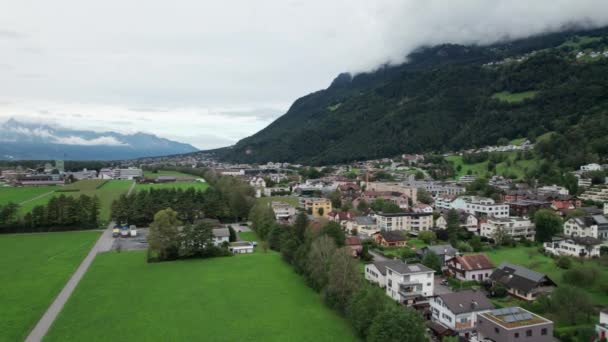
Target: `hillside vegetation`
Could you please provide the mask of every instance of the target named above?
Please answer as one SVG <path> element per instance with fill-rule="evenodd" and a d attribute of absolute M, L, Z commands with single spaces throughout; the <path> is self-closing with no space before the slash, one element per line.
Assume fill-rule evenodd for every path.
<path fill-rule="evenodd" d="M 608 94 L 608 58 L 602 56 L 585 59 L 575 57 L 579 51 L 608 51 L 608 28 L 582 32 L 561 32 L 486 47 L 453 45 L 447 44 L 418 50 L 409 56 L 408 63 L 396 66 L 384 66 L 373 72 L 354 75 L 340 74 L 328 88 L 305 96 L 295 101 L 287 113 L 258 133 L 239 142 L 233 147 L 212 151 L 221 159 L 240 162 L 283 161 L 316 164 L 328 164 L 398 155 L 402 153 L 443 152 L 496 144 L 499 139 L 534 138 L 552 130 L 567 139 L 580 136 L 578 130 L 588 126 L 603 127 L 607 124 Z M 576 163 L 596 159 L 605 152 L 605 137 L 597 137 L 597 143 L 592 143 L 584 134 L 580 142 L 590 146 L 575 153 Z M 544 151 L 542 157 L 552 159 Z"/>

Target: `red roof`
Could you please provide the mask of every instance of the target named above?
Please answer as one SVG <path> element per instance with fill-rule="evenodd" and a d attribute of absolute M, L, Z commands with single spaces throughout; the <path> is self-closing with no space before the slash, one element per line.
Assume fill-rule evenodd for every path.
<path fill-rule="evenodd" d="M 346 237 L 345 244 L 345 245 L 350 246 L 356 246 L 361 245 L 361 241 L 359 237 L 355 236 L 348 236 L 350 237 Z"/>
<path fill-rule="evenodd" d="M 487 269 L 492 269 L 496 267 L 494 265 L 485 254 L 469 254 L 471 255 L 456 256 L 452 259 L 461 264 L 463 269 L 466 271 L 482 270 Z"/>

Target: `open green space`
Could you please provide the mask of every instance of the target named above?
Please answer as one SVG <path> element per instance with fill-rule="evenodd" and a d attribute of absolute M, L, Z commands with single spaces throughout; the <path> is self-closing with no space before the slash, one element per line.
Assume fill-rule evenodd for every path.
<path fill-rule="evenodd" d="M 577 49 L 581 47 L 583 45 L 589 43 L 600 41 L 603 37 L 580 36 L 576 36 L 574 37 L 569 39 L 557 47 L 559 48 L 564 47 L 568 47 Z"/>
<path fill-rule="evenodd" d="M 18 204 L 25 201 L 30 200 L 37 197 L 54 191 L 59 188 L 55 186 L 44 186 L 42 187 L 0 187 L 0 205 L 4 205 L 10 202 Z"/>
<path fill-rule="evenodd" d="M 496 169 L 495 174 L 502 175 L 510 175 L 514 176 L 518 179 L 523 179 L 527 171 L 536 168 L 540 163 L 540 159 L 536 158 L 525 160 L 516 160 L 517 152 L 494 152 L 497 153 L 503 153 L 508 155 L 507 159 L 500 163 L 496 164 Z M 462 156 L 454 155 L 446 157 L 446 160 L 450 161 L 454 167 L 456 179 L 464 175 L 470 174 L 478 176 L 484 176 L 488 174 L 488 161 L 470 164 L 464 163 Z"/>
<path fill-rule="evenodd" d="M 155 179 L 156 177 L 163 176 L 172 176 L 178 178 L 201 178 L 201 177 L 176 171 L 168 171 L 160 170 L 156 172 L 150 171 L 144 171 L 144 177 L 150 179 Z"/>
<path fill-rule="evenodd" d="M 0 341 L 12 341 L 23 340 L 43 314 L 96 241 L 100 233 L 96 231 L 83 231 L 79 232 L 65 232 L 30 234 L 0 235 L 0 283 L 2 287 L 0 291 Z"/>
<path fill-rule="evenodd" d="M 513 93 L 506 91 L 498 92 L 492 95 L 492 98 L 496 99 L 500 101 L 511 103 L 519 103 L 524 101 L 524 100 L 533 98 L 537 96 L 538 91 L 527 91 L 523 92 Z"/>
<path fill-rule="evenodd" d="M 286 203 L 296 207 L 299 205 L 299 200 L 297 197 L 289 196 L 274 196 L 270 197 L 265 197 L 257 198 L 256 201 L 266 204 L 267 204 L 273 201 L 277 201 Z"/>
<path fill-rule="evenodd" d="M 151 183 L 147 184 L 137 184 L 135 190 L 161 189 L 181 189 L 185 190 L 191 188 L 198 190 L 205 190 L 209 187 L 209 183 L 195 182 L 173 182 L 169 183 L 161 183 L 155 184 Z"/>
<path fill-rule="evenodd" d="M 247 241 L 260 241 L 257 236 L 255 232 L 241 232 L 239 233 L 238 233 L 240 240 Z M 238 227 L 234 229 L 237 229 L 238 231 Z"/>
<path fill-rule="evenodd" d="M 537 246 L 528 247 L 519 246 L 512 248 L 507 247 L 491 250 L 485 253 L 494 262 L 496 266 L 503 262 L 508 262 L 520 265 L 545 274 L 558 284 L 563 284 L 562 277 L 565 270 L 557 267 L 553 259 L 540 253 Z M 577 261 L 573 262 L 572 268 L 584 266 L 597 269 L 598 273 L 598 278 L 594 285 L 582 289 L 589 293 L 594 303 L 605 306 L 608 305 L 608 295 L 600 289 L 601 285 L 608 282 L 608 267 L 602 265 L 596 260 L 585 260 L 581 259 L 581 264 Z"/>
<path fill-rule="evenodd" d="M 304 280 L 282 261 L 278 253 L 269 251 L 231 257 L 146 264 L 145 252 L 106 253 L 98 255 L 46 337 L 47 341 L 251 341 L 352 341 L 357 340 L 347 322 L 323 304 L 319 295 L 305 285 Z"/>
<path fill-rule="evenodd" d="M 82 180 L 64 187 L 64 189 L 77 189 L 80 191 L 70 192 L 56 192 L 51 196 L 47 196 L 24 204 L 20 209 L 20 213 L 26 213 L 30 211 L 37 205 L 45 205 L 54 196 L 64 195 L 77 197 L 81 195 L 96 196 L 99 198 L 100 204 L 100 219 L 103 221 L 109 221 L 111 212 L 111 203 L 120 197 L 120 195 L 127 192 L 133 183 L 133 181 L 127 180 Z"/>

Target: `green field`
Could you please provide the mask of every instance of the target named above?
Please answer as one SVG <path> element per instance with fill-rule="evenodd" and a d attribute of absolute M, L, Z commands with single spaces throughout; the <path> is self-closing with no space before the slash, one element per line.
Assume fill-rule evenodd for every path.
<path fill-rule="evenodd" d="M 274 196 L 270 197 L 265 197 L 257 198 L 256 201 L 263 203 L 269 203 L 273 201 L 278 201 L 286 203 L 296 207 L 299 205 L 299 200 L 297 197 L 289 196 Z"/>
<path fill-rule="evenodd" d="M 100 201 L 100 219 L 103 221 L 109 221 L 111 212 L 111 203 L 120 197 L 120 195 L 127 192 L 133 183 L 133 181 L 127 180 L 82 180 L 64 187 L 64 189 L 77 189 L 80 191 L 74 192 L 56 192 L 53 196 L 58 196 L 62 194 L 68 196 L 73 196 L 77 197 L 83 194 L 90 196 L 97 196 Z M 26 213 L 30 211 L 37 205 L 46 205 L 52 196 L 47 196 L 27 203 L 20 208 L 21 213 Z M 96 187 L 103 184 L 100 188 Z"/>
<path fill-rule="evenodd" d="M 540 162 L 539 159 L 519 160 L 515 160 L 516 156 L 516 152 L 495 152 L 498 153 L 503 153 L 508 154 L 508 162 L 506 161 L 496 164 L 496 174 L 501 175 L 506 174 L 513 175 L 519 179 L 523 179 L 527 170 L 532 170 L 538 166 Z M 480 176 L 484 176 L 488 174 L 488 160 L 480 163 L 468 164 L 464 164 L 462 156 L 453 155 L 445 158 L 452 163 L 455 171 L 455 178 L 468 174 L 469 169 L 472 175 Z M 461 167 L 460 171 L 456 170 L 459 164 Z"/>
<path fill-rule="evenodd" d="M 42 187 L 0 187 L 0 205 L 4 205 L 10 202 L 18 204 L 20 203 L 54 191 L 59 188 L 55 186 L 46 186 Z"/>
<path fill-rule="evenodd" d="M 538 95 L 538 91 L 527 91 L 523 92 L 513 93 L 506 91 L 502 91 L 504 92 L 499 92 L 492 95 L 492 98 L 496 99 L 500 101 L 511 103 L 518 103 L 522 102 L 527 99 L 532 99 Z"/>
<path fill-rule="evenodd" d="M 181 189 L 185 190 L 189 188 L 193 188 L 199 190 L 205 190 L 209 187 L 208 183 L 194 182 L 175 182 L 171 183 L 147 184 L 136 184 L 135 190 L 161 189 Z"/>
<path fill-rule="evenodd" d="M 562 283 L 562 275 L 565 271 L 557 267 L 553 259 L 538 252 L 538 247 L 527 247 L 520 246 L 513 248 L 503 248 L 489 251 L 485 254 L 498 266 L 503 261 L 509 262 L 523 266 L 547 275 L 559 285 Z M 593 287 L 584 289 L 589 293 L 594 303 L 605 306 L 608 305 L 608 295 L 600 289 L 600 284 L 604 284 L 608 282 L 608 267 L 600 265 L 598 261 L 594 260 L 589 260 L 584 262 L 584 266 L 592 267 L 598 270 L 599 278 Z M 576 260 L 571 267 L 577 267 L 580 265 Z"/>
<path fill-rule="evenodd" d="M 98 255 L 48 334 L 45 340 L 50 341 L 296 341 L 352 341 L 357 340 L 347 322 L 323 304 L 318 294 L 306 286 L 304 280 L 282 261 L 279 253 L 269 252 L 201 260 L 190 260 L 147 264 L 145 260 L 145 252 L 106 253 Z"/>
<path fill-rule="evenodd" d="M 175 171 L 163 171 L 159 170 L 156 174 L 151 171 L 144 171 L 144 177 L 150 179 L 154 179 L 159 176 L 172 176 L 178 178 L 201 178 L 201 177 L 193 175 Z"/>
<path fill-rule="evenodd" d="M 12 341 L 23 340 L 51 303 L 93 245 L 100 233 L 95 231 L 44 233 L 38 234 L 0 235 L 0 282 L 2 286 L 0 292 L 0 341 Z"/>

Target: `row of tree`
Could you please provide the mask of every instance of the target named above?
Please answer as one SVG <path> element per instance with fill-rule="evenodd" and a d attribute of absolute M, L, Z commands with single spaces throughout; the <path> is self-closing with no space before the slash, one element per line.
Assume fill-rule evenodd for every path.
<path fill-rule="evenodd" d="M 360 336 L 368 341 L 421 341 L 425 339 L 425 328 L 421 316 L 412 309 L 403 307 L 390 300 L 383 292 L 364 281 L 359 269 L 358 261 L 353 256 L 351 248 L 344 245 L 344 233 L 338 224 L 330 222 L 317 231 L 310 228 L 306 214 L 300 213 L 297 217 L 295 224 L 291 226 L 273 224 L 270 217 L 271 211 L 267 211 L 263 205 L 253 207 L 251 217 L 253 228 L 260 237 L 269 241 L 270 248 L 281 252 L 283 260 L 292 266 L 297 273 L 303 275 L 309 285 L 320 293 L 325 303 L 330 307 L 346 317 Z"/>
<path fill-rule="evenodd" d="M 98 224 L 99 212 L 100 207 L 98 198 L 85 195 L 81 195 L 77 197 L 61 195 L 60 196 L 52 197 L 47 204 L 35 206 L 32 211 L 27 213 L 23 216 L 19 215 L 19 205 L 13 203 L 9 203 L 0 207 L 0 233 L 8 233 L 50 231 L 96 228 Z"/>

